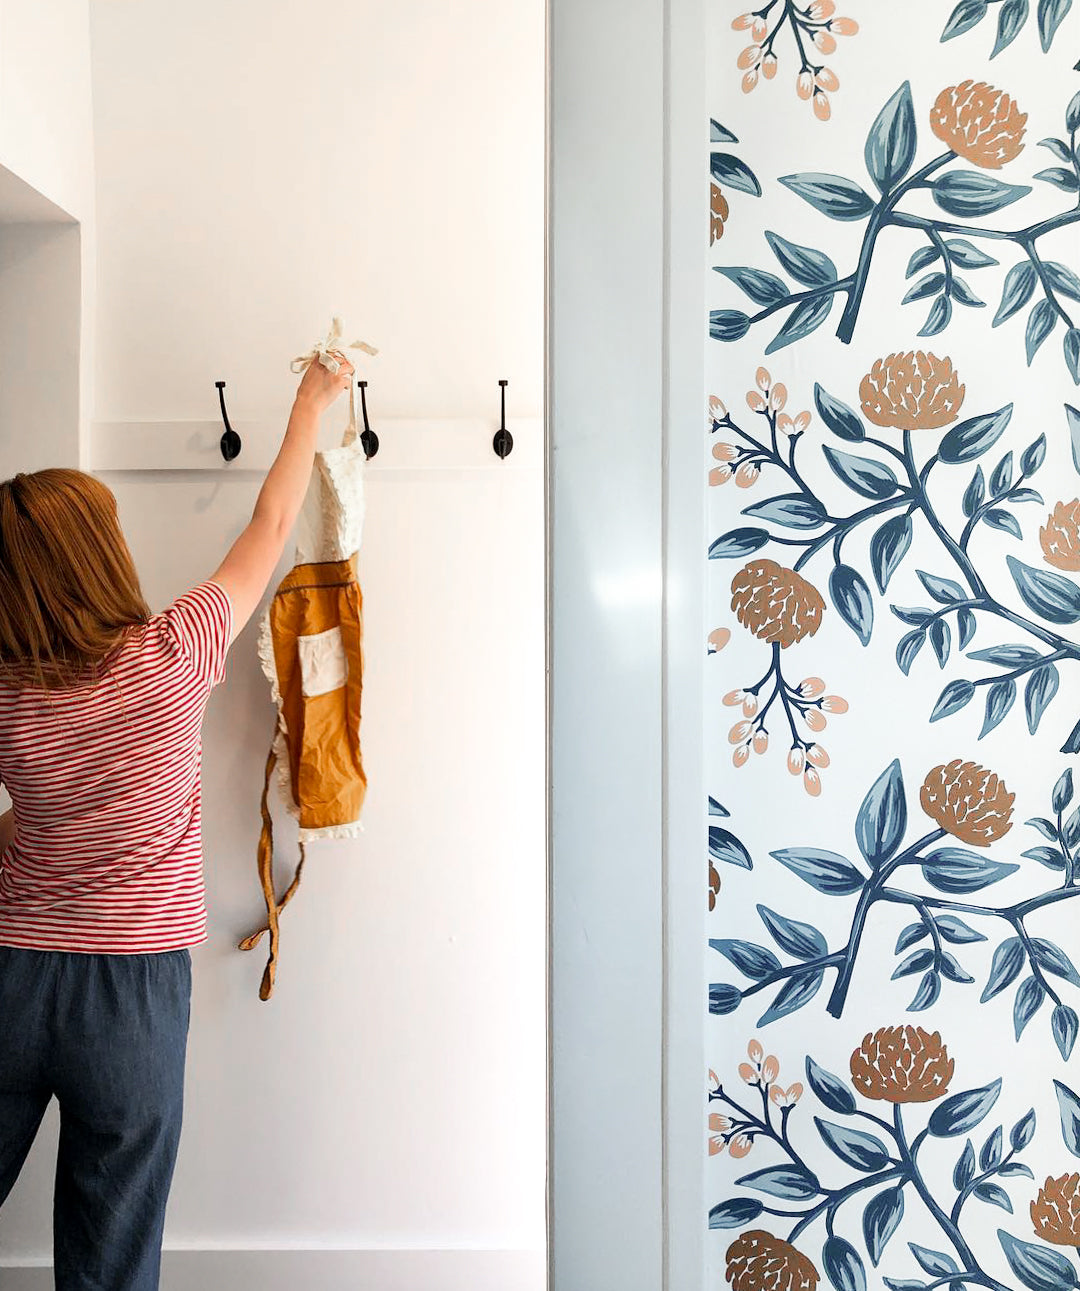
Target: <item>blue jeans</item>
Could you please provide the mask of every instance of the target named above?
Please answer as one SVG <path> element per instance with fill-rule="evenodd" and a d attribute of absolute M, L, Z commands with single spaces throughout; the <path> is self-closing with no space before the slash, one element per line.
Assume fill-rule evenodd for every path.
<path fill-rule="evenodd" d="M 180 1133 L 191 976 L 188 950 L 124 956 L 0 948 L 0 1206 L 4 1202 L 24 1162 L 51 1096 L 59 1100 L 60 1130 L 54 1201 L 54 1272 L 56 1291 L 157 1291 L 164 1217 Z"/>

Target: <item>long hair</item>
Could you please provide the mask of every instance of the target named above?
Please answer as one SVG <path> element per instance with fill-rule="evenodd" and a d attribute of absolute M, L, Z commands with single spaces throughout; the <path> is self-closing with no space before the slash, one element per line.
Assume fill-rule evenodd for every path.
<path fill-rule="evenodd" d="M 36 686 L 49 691 L 95 682 L 103 674 L 108 658 L 129 627 L 146 623 L 150 617 L 129 550 L 120 527 L 115 497 L 106 486 L 89 474 L 70 469 L 48 469 L 0 482 L 0 680 L 21 688 Z"/>

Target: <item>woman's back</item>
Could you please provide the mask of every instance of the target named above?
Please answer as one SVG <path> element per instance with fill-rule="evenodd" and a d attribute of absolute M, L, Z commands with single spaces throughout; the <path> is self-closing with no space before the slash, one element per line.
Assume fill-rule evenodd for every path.
<path fill-rule="evenodd" d="M 0 779 L 13 797 L 16 833 L 0 864 L 0 946 L 123 954 L 166 951 L 203 942 L 206 932 L 201 846 L 200 729 L 209 692 L 222 678 L 233 623 L 230 600 L 220 585 L 206 581 L 142 627 L 129 628 L 100 682 L 77 689 L 46 690 L 0 685 Z"/>

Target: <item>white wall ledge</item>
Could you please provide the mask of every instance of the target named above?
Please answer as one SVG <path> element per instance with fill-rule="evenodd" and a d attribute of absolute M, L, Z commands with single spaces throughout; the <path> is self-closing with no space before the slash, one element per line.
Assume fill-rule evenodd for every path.
<path fill-rule="evenodd" d="M 243 476 L 265 472 L 273 462 L 284 432 L 284 421 L 231 422 L 244 444 L 240 456 L 228 464 L 222 459 L 219 444 L 224 424 L 219 420 L 98 422 L 92 426 L 88 469 L 99 472 L 191 471 Z M 491 470 L 504 471 L 540 470 L 543 466 L 543 420 L 508 417 L 507 426 L 515 441 L 510 457 L 500 460 L 491 445 L 498 426 L 491 418 L 423 419 L 372 418 L 371 426 L 380 439 L 379 453 L 368 463 L 371 478 L 402 473 Z M 341 429 L 338 422 L 323 428 L 319 447 L 327 448 L 338 442 Z"/>

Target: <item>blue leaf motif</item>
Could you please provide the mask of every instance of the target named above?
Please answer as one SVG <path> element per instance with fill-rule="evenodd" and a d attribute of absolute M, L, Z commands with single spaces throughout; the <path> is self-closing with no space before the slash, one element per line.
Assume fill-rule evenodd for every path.
<path fill-rule="evenodd" d="M 829 588 L 831 599 L 841 617 L 856 634 L 865 647 L 870 641 L 873 624 L 873 603 L 869 588 L 860 573 L 849 565 L 835 565 L 829 577 Z"/>
<path fill-rule="evenodd" d="M 866 861 L 875 869 L 892 856 L 902 840 L 907 826 L 906 798 L 900 762 L 895 759 L 874 783 L 861 804 L 855 824 L 856 839 Z"/>
<path fill-rule="evenodd" d="M 750 1188 L 774 1196 L 792 1200 L 805 1200 L 819 1195 L 821 1191 L 817 1178 L 808 1170 L 796 1165 L 786 1165 L 763 1169 L 736 1179 L 736 1185 Z"/>
<path fill-rule="evenodd" d="M 1072 0 L 1039 0 L 1038 19 L 1041 45 L 1044 53 L 1049 51 L 1058 27 L 1068 13 L 1072 5 Z"/>
<path fill-rule="evenodd" d="M 961 585 L 953 580 L 931 574 L 925 571 L 918 570 L 918 577 L 931 596 L 941 604 L 952 604 L 965 599 L 967 595 Z"/>
<path fill-rule="evenodd" d="M 714 180 L 721 185 L 759 197 L 762 191 L 757 177 L 747 164 L 739 158 L 731 154 L 722 152 L 712 152 L 711 157 L 711 173 Z"/>
<path fill-rule="evenodd" d="M 962 1190 L 975 1176 L 976 1170 L 976 1161 L 972 1141 L 968 1139 L 964 1149 L 954 1168 L 953 1175 L 953 1186 L 958 1191 Z"/>
<path fill-rule="evenodd" d="M 970 171 L 949 171 L 931 184 L 932 195 L 938 206 L 949 214 L 964 218 L 987 215 L 1000 210 L 1030 193 L 1030 186 L 1006 184 L 982 172 Z"/>
<path fill-rule="evenodd" d="M 775 851 L 769 854 L 813 887 L 827 895 L 848 895 L 857 891 L 864 885 L 865 879 L 853 865 L 843 857 L 830 851 L 811 848 L 794 848 Z"/>
<path fill-rule="evenodd" d="M 1001 880 L 1018 870 L 1019 866 L 1015 863 L 997 862 L 973 852 L 958 847 L 946 847 L 934 851 L 927 856 L 922 865 L 922 873 L 927 882 L 940 891 L 952 894 L 970 894 Z"/>
<path fill-rule="evenodd" d="M 1069 1260 L 1048 1246 L 1021 1241 L 1003 1230 L 998 1230 L 999 1239 L 1009 1264 L 1015 1274 L 1029 1291 L 1066 1291 L 1077 1286 L 1075 1269 Z"/>
<path fill-rule="evenodd" d="M 940 38 L 943 42 L 963 34 L 970 30 L 984 18 L 989 10 L 987 0 L 961 0 L 952 11 Z"/>
<path fill-rule="evenodd" d="M 1046 299 L 1036 302 L 1029 316 L 1025 332 L 1025 349 L 1027 362 L 1029 366 L 1038 350 L 1056 326 L 1059 316 L 1053 303 Z"/>
<path fill-rule="evenodd" d="M 1009 678 L 994 683 L 988 688 L 984 719 L 978 738 L 981 739 L 1002 721 L 1015 701 L 1017 688 L 1014 680 Z"/>
<path fill-rule="evenodd" d="M 864 156 L 868 172 L 881 193 L 886 194 L 906 175 L 914 158 L 917 140 L 917 132 L 910 83 L 905 81 L 883 108 L 871 127 L 864 149 Z"/>
<path fill-rule="evenodd" d="M 836 1291 L 866 1291 L 867 1284 L 865 1270 L 861 1257 L 852 1245 L 840 1237 L 832 1236 L 826 1240 L 822 1258 L 825 1271 Z"/>
<path fill-rule="evenodd" d="M 952 318 L 952 303 L 949 297 L 941 295 L 935 299 L 924 325 L 917 334 L 921 337 L 928 337 L 937 335 L 947 327 Z"/>
<path fill-rule="evenodd" d="M 719 826 L 709 826 L 708 835 L 709 853 L 715 860 L 749 870 L 753 868 L 752 861 L 744 845 L 729 831 Z"/>
<path fill-rule="evenodd" d="M 936 972 L 932 970 L 925 974 L 908 1011 L 921 1011 L 932 1006 L 937 1000 L 940 994 L 941 986 L 941 976 Z"/>
<path fill-rule="evenodd" d="M 736 1011 L 742 999 L 742 993 L 738 988 L 726 983 L 714 983 L 709 986 L 709 1010 L 712 1015 L 726 1015 Z"/>
<path fill-rule="evenodd" d="M 904 1200 L 902 1188 L 894 1187 L 877 1194 L 864 1209 L 862 1223 L 865 1243 L 873 1265 L 877 1266 L 887 1243 L 898 1227 L 904 1212 Z"/>
<path fill-rule="evenodd" d="M 1002 298 L 992 324 L 995 327 L 1006 321 L 1026 305 L 1034 293 L 1038 280 L 1035 267 L 1026 259 L 1009 270 L 1004 281 Z"/>
<path fill-rule="evenodd" d="M 903 636 L 897 645 L 896 654 L 897 664 L 905 676 L 909 675 L 910 669 L 914 661 L 926 640 L 926 632 L 921 629 L 917 629 Z"/>
<path fill-rule="evenodd" d="M 1010 1145 L 1015 1153 L 1020 1151 L 1028 1145 L 1033 1137 L 1036 1125 L 1036 1115 L 1034 1109 L 1032 1109 L 1014 1125 L 1010 1133 Z"/>
<path fill-rule="evenodd" d="M 1051 1021 L 1053 1037 L 1063 1060 L 1068 1061 L 1072 1053 L 1080 1026 L 1080 1022 L 1075 1011 L 1071 1007 L 1059 1004 L 1054 1009 Z"/>
<path fill-rule="evenodd" d="M 1011 418 L 1013 407 L 1011 403 L 996 411 L 968 419 L 951 428 L 942 439 L 938 449 L 940 460 L 950 464 L 957 464 L 973 460 L 989 450 L 1005 431 Z"/>
<path fill-rule="evenodd" d="M 984 1120 L 996 1102 L 1000 1092 L 1002 1082 L 1000 1078 L 986 1086 L 954 1095 L 937 1104 L 928 1124 L 929 1132 L 937 1137 L 951 1137 L 968 1133 Z"/>
<path fill-rule="evenodd" d="M 1055 812 L 1063 812 L 1072 801 L 1074 791 L 1072 771 L 1072 767 L 1067 767 L 1055 783 L 1052 793 L 1052 807 Z"/>
<path fill-rule="evenodd" d="M 1054 1083 L 1058 1104 L 1063 1142 L 1072 1155 L 1080 1157 L 1080 1099 L 1073 1090 L 1056 1079 Z"/>
<path fill-rule="evenodd" d="M 735 341 L 746 335 L 750 326 L 750 317 L 741 311 L 729 310 L 712 310 L 710 314 L 710 335 L 712 339 L 727 342 Z"/>
<path fill-rule="evenodd" d="M 715 270 L 733 282 L 756 304 L 763 306 L 769 306 L 784 300 L 788 293 L 788 286 L 776 275 L 749 267 L 714 266 Z"/>
<path fill-rule="evenodd" d="M 798 282 L 809 287 L 821 287 L 837 281 L 837 271 L 834 263 L 826 254 L 818 250 L 790 242 L 772 231 L 766 231 L 765 235 L 771 248 L 784 269 Z"/>
<path fill-rule="evenodd" d="M 709 559 L 742 559 L 764 547 L 770 541 L 770 535 L 766 529 L 746 527 L 732 530 L 724 534 L 710 545 L 708 553 Z"/>
<path fill-rule="evenodd" d="M 764 979 L 781 968 L 780 962 L 774 954 L 766 948 L 747 941 L 724 939 L 709 939 L 710 947 L 726 957 L 742 973 L 753 980 Z"/>
<path fill-rule="evenodd" d="M 987 984 L 980 998 L 981 1003 L 987 1002 L 1007 987 L 1018 977 L 1026 962 L 1026 952 L 1022 942 L 1018 935 L 1007 939 L 1001 943 L 995 952 Z"/>
<path fill-rule="evenodd" d="M 715 119 L 710 119 L 710 142 L 739 143 L 738 137 L 734 135 L 731 131 Z"/>
<path fill-rule="evenodd" d="M 991 56 L 993 58 L 1014 40 L 1029 16 L 1029 0 L 1007 0 L 999 12 L 997 37 Z"/>
<path fill-rule="evenodd" d="M 870 556 L 879 590 L 884 595 L 890 579 L 902 561 L 910 546 L 912 537 L 912 525 L 910 515 L 904 513 L 887 520 L 872 536 L 870 544 Z"/>
<path fill-rule="evenodd" d="M 815 1117 L 814 1121 L 820 1135 L 828 1148 L 845 1163 L 865 1173 L 873 1173 L 889 1165 L 890 1157 L 885 1144 L 874 1135 Z"/>
<path fill-rule="evenodd" d="M 957 679 L 947 685 L 942 692 L 935 705 L 929 720 L 933 722 L 949 716 L 963 708 L 974 696 L 975 688 L 972 683 L 963 679 Z"/>
<path fill-rule="evenodd" d="M 806 1073 L 809 1085 L 820 1102 L 831 1111 L 844 1115 L 851 1115 L 856 1111 L 857 1105 L 854 1095 L 844 1082 L 830 1072 L 820 1066 L 808 1055 L 806 1059 Z"/>
<path fill-rule="evenodd" d="M 825 510 L 817 500 L 801 494 L 790 494 L 778 496 L 745 508 L 742 514 L 752 518 L 767 521 L 797 530 L 812 530 L 824 524 L 826 520 Z"/>
<path fill-rule="evenodd" d="M 895 474 L 888 466 L 871 459 L 853 455 L 825 444 L 822 450 L 830 467 L 840 480 L 854 491 L 865 497 L 880 500 L 890 497 L 900 488 Z"/>
<path fill-rule="evenodd" d="M 793 309 L 777 334 L 765 349 L 767 355 L 805 338 L 824 322 L 830 313 L 835 298 L 831 293 L 804 300 Z"/>
<path fill-rule="evenodd" d="M 1080 411 L 1070 405 L 1065 405 L 1066 418 L 1069 431 L 1073 464 L 1076 471 L 1080 474 Z"/>
<path fill-rule="evenodd" d="M 827 942 L 822 933 L 812 925 L 786 918 L 760 904 L 757 907 L 758 914 L 780 948 L 797 959 L 808 960 L 827 953 Z"/>
<path fill-rule="evenodd" d="M 817 993 L 823 980 L 824 974 L 822 970 L 810 970 L 792 976 L 779 991 L 768 1009 L 758 1020 L 757 1025 L 763 1027 L 800 1009 L 812 1000 Z"/>
<path fill-rule="evenodd" d="M 874 208 L 873 201 L 858 184 L 840 175 L 805 172 L 780 177 L 780 183 L 827 216 L 837 221 L 852 221 L 864 219 Z"/>
<path fill-rule="evenodd" d="M 1013 556 L 1008 556 L 1007 563 L 1020 596 L 1028 607 L 1047 621 L 1060 624 L 1069 624 L 1080 621 L 1080 588 L 1073 581 L 1051 571 L 1038 569 L 1025 564 Z"/>
<path fill-rule="evenodd" d="M 815 383 L 814 392 L 815 406 L 825 425 L 840 438 L 852 442 L 857 442 L 865 439 L 865 427 L 860 417 L 847 405 L 827 392 L 819 383 Z"/>
<path fill-rule="evenodd" d="M 742 1227 L 758 1218 L 764 1209 L 763 1203 L 755 1199 L 736 1197 L 712 1207 L 709 1212 L 709 1230 Z"/>
<path fill-rule="evenodd" d="M 1031 938 L 1031 950 L 1037 963 L 1047 971 L 1068 981 L 1073 985 L 1080 986 L 1080 976 L 1066 953 L 1055 944 L 1043 938 Z"/>
<path fill-rule="evenodd" d="M 1028 1023 L 1038 1011 L 1046 997 L 1045 989 L 1037 978 L 1030 976 L 1022 982 L 1015 996 L 1013 1014 L 1015 1038 L 1019 1040 Z"/>
<path fill-rule="evenodd" d="M 935 919 L 938 930 L 943 939 L 953 944 L 964 944 L 975 943 L 987 940 L 985 935 L 973 929 L 956 916 L 949 914 L 939 914 Z"/>
<path fill-rule="evenodd" d="M 960 1271 L 955 1261 L 950 1255 L 923 1247 L 909 1241 L 908 1247 L 922 1269 L 933 1276 L 938 1277 Z"/>

